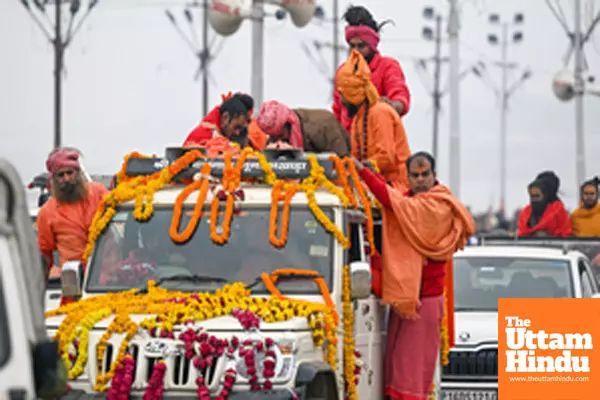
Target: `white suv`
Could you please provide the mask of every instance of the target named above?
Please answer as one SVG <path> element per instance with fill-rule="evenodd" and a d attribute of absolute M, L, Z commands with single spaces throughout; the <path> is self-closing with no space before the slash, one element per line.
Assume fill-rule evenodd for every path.
<path fill-rule="evenodd" d="M 497 400 L 498 350 L 497 303 L 499 298 L 583 298 L 598 297 L 598 286 L 594 278 L 586 255 L 563 244 L 546 247 L 531 241 L 518 242 L 508 240 L 492 245 L 470 246 L 454 255 L 455 323 L 455 346 L 449 353 L 450 363 L 442 369 L 442 400 Z"/>
<path fill-rule="evenodd" d="M 291 201 L 287 244 L 281 248 L 272 247 L 269 238 L 272 188 L 263 184 L 241 183 L 240 190 L 243 194 L 231 222 L 229 240 L 221 246 L 211 241 L 210 192 L 204 203 L 208 206 L 190 239 L 184 243 L 174 243 L 169 233 L 175 202 L 186 186 L 171 184 L 153 195 L 154 214 L 148 222 L 139 222 L 133 217 L 134 201 L 128 202 L 119 207 L 108 226 L 97 240 L 83 278 L 81 295 L 83 299 L 108 293 L 146 287 L 148 278 L 155 280 L 157 285 L 169 290 L 189 292 L 212 292 L 229 282 L 243 282 L 253 286 L 252 296 L 263 297 L 270 295 L 260 277 L 281 268 L 317 271 L 324 279 L 338 314 L 343 315 L 342 302 L 343 268 L 349 264 L 352 284 L 351 291 L 355 313 L 354 337 L 365 366 L 361 371 L 357 392 L 360 399 L 383 399 L 383 380 L 384 310 L 371 292 L 370 269 L 366 259 L 363 229 L 365 215 L 360 211 L 346 209 L 338 197 L 324 190 L 315 192 L 316 200 L 323 213 L 338 228 L 350 236 L 351 246 L 347 251 L 318 221 L 308 207 L 308 200 L 304 193 L 298 193 Z M 233 398 L 289 399 L 294 394 L 304 399 L 344 399 L 344 373 L 341 361 L 335 372 L 324 362 L 322 349 L 314 344 L 310 327 L 305 318 L 296 317 L 286 321 L 261 324 L 259 335 L 268 335 L 278 343 L 273 390 L 266 392 L 250 392 L 249 377 L 243 360 L 233 359 L 239 378 L 233 388 Z M 128 346 L 135 365 L 132 387 L 132 396 L 142 395 L 148 386 L 153 367 L 158 358 L 164 358 L 169 368 L 164 381 L 164 397 L 198 399 L 196 377 L 202 374 L 213 397 L 218 395 L 232 361 L 227 355 L 215 356 L 210 366 L 198 368 L 180 350 L 181 343 L 175 340 L 155 338 L 139 332 Z M 89 335 L 89 350 L 84 374 L 71 381 L 72 393 L 92 393 L 98 376 L 106 374 L 117 355 L 123 336 L 115 335 L 111 337 L 104 353 L 99 356 L 96 350 L 111 321 L 109 317 L 95 325 Z M 255 338 L 257 334 L 246 331 L 234 317 L 227 315 L 203 321 L 201 326 L 220 340 Z M 313 282 L 292 274 L 277 284 L 284 296 L 320 303 L 326 300 Z M 273 169 L 279 173 L 308 173 L 310 168 L 305 160 L 272 162 Z M 152 276 L 132 276 L 129 258 L 133 256 L 152 260 Z M 180 226 L 185 227 L 192 216 L 198 192 L 191 194 L 183 203 Z M 79 276 L 71 273 L 80 270 L 78 263 L 68 262 L 63 267 L 63 282 L 79 282 Z M 54 335 L 65 317 L 47 317 L 46 325 L 50 335 Z M 343 328 L 340 321 L 338 332 L 338 360 L 342 359 Z M 258 164 L 247 160 L 244 171 L 257 171 Z M 144 164 L 161 168 L 163 164 L 150 159 Z M 149 316 L 132 314 L 132 320 L 139 322 Z M 176 325 L 176 333 L 184 328 Z M 143 160 L 137 164 L 143 170 Z"/>
<path fill-rule="evenodd" d="M 30 400 L 40 398 L 55 398 L 66 389 L 66 371 L 62 360 L 58 355 L 57 343 L 48 338 L 44 325 L 44 298 L 45 278 L 33 233 L 30 217 L 26 207 L 25 193 L 20 179 L 14 168 L 4 160 L 0 160 L 0 399 L 19 399 Z"/>

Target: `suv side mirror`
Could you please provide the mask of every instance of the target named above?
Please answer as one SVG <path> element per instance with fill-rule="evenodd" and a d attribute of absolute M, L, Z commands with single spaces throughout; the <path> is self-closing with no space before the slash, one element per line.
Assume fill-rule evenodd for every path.
<path fill-rule="evenodd" d="M 350 263 L 349 267 L 350 269 L 351 291 L 351 297 L 353 300 L 358 299 L 364 299 L 369 297 L 371 293 L 371 272 L 369 263 L 362 261 L 356 261 Z"/>
<path fill-rule="evenodd" d="M 82 289 L 83 267 L 81 261 L 69 261 L 64 263 L 61 269 L 61 288 L 63 297 L 70 298 L 76 298 L 82 295 Z"/>

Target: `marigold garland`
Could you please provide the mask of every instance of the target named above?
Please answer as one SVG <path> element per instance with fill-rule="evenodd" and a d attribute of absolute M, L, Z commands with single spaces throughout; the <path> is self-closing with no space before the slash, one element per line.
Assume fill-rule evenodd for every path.
<path fill-rule="evenodd" d="M 200 179 L 196 180 L 184 188 L 177 196 L 173 209 L 173 215 L 171 221 L 169 233 L 172 240 L 177 243 L 183 243 L 189 240 L 195 231 L 201 218 L 208 191 L 209 185 L 208 175 L 211 169 L 210 164 L 205 163 L 201 168 L 200 173 Z M 179 233 L 179 227 L 183 210 L 183 204 L 190 194 L 198 189 L 199 191 L 196 202 L 193 210 L 193 214 L 183 232 Z"/>
<path fill-rule="evenodd" d="M 280 248 L 285 246 L 287 243 L 287 237 L 289 225 L 289 218 L 291 203 L 293 197 L 298 189 L 297 185 L 291 184 L 287 184 L 282 180 L 278 180 L 273 186 L 271 194 L 271 206 L 269 228 L 269 239 L 273 246 Z M 278 202 L 283 201 L 282 215 L 281 218 L 282 219 L 281 226 L 279 230 L 279 237 L 277 237 Z"/>
<path fill-rule="evenodd" d="M 45 313 L 47 318 L 65 314 L 55 336 L 68 369 L 70 379 L 75 379 L 84 373 L 84 366 L 87 362 L 87 337 L 96 324 L 111 315 L 115 316 L 98 343 L 96 357 L 99 372 L 93 389 L 100 392 L 107 391 L 112 379 L 123 380 L 123 368 L 130 364 L 129 343 L 143 329 L 156 337 L 175 338 L 173 333 L 177 326 L 192 324 L 212 318 L 227 315 L 236 316 L 244 328 L 248 329 L 259 326 L 254 320 L 268 322 L 284 321 L 296 317 L 306 318 L 309 326 L 312 330 L 315 346 L 326 346 L 326 360 L 333 370 L 337 369 L 336 351 L 337 341 L 337 318 L 329 292 L 323 281 L 320 285 L 326 304 L 297 299 L 289 299 L 279 295 L 274 295 L 267 299 L 250 296 L 250 292 L 242 282 L 227 285 L 213 293 L 187 293 L 168 290 L 158 287 L 150 280 L 147 294 L 140 294 L 137 289 L 87 298 Z M 101 373 L 108 342 L 113 334 L 125 334 L 115 360 L 104 374 Z M 165 376 L 163 366 L 154 371 L 146 394 L 154 399 L 162 398 L 161 376 Z M 268 340 L 266 345 L 265 384 L 267 388 L 274 366 Z M 80 344 L 77 359 L 73 362 L 65 355 L 78 339 Z M 137 324 L 130 318 L 134 314 L 149 314 L 153 316 Z M 278 274 L 297 272 L 289 270 L 279 270 Z M 274 285 L 277 274 L 270 278 Z M 348 329 L 351 325 L 347 320 L 344 324 Z M 349 332 L 345 340 L 354 336 Z M 349 290 L 347 282 L 344 290 Z M 310 276 L 311 272 L 302 271 Z"/>
<path fill-rule="evenodd" d="M 220 205 L 220 200 L 218 193 L 213 198 L 211 202 L 210 236 L 213 242 L 222 245 L 226 243 L 229 238 L 230 233 L 231 221 L 234 213 L 235 197 L 234 193 L 241 183 L 241 179 L 242 169 L 246 159 L 252 151 L 244 148 L 234 167 L 231 153 L 224 154 L 225 166 L 223 173 L 222 187 L 226 195 L 226 203 L 224 217 L 220 228 L 221 233 L 218 232 L 217 224 Z"/>
<path fill-rule="evenodd" d="M 195 161 L 204 157 L 200 151 L 196 150 L 191 150 L 175 161 L 167 168 L 148 176 L 140 177 L 136 177 L 129 180 L 125 180 L 120 183 L 110 192 L 103 197 L 94 216 L 88 232 L 88 241 L 82 257 L 84 264 L 92 253 L 96 241 L 116 213 L 117 206 L 131 200 L 135 199 L 135 207 L 133 213 L 135 217 L 144 220 L 150 218 L 153 212 L 153 204 L 152 206 L 153 193 L 159 190 L 167 184 L 171 182 L 172 178 Z M 125 157 L 125 161 L 120 173 L 124 174 L 126 170 L 128 161 L 132 157 L 138 157 L 139 154 L 134 152 Z M 144 205 L 144 198 L 147 200 Z"/>
<path fill-rule="evenodd" d="M 303 190 L 307 197 L 309 209 L 326 230 L 332 234 L 346 249 L 350 247 L 350 241 L 322 211 L 317 203 L 315 194 L 318 189 L 322 188 L 337 196 L 345 207 L 359 207 L 352 186 L 360 196 L 367 218 L 367 237 L 373 250 L 373 226 L 371 204 L 353 167 L 351 160 L 332 157 L 342 189 L 327 179 L 315 155 L 311 154 L 307 157 L 311 165 L 311 175 L 298 184 L 289 182 L 277 187 L 286 189 L 283 198 L 278 193 L 279 188 L 275 188 L 276 193 L 272 198 L 270 225 L 270 241 L 276 247 L 282 247 L 287 241 L 287 227 L 289 223 L 289 205 L 295 193 Z M 135 199 L 133 214 L 136 219 L 142 221 L 148 220 L 153 214 L 153 195 L 172 180 L 179 172 L 197 160 L 205 157 L 199 150 L 190 150 L 168 167 L 150 176 L 140 177 L 127 177 L 125 173 L 129 159 L 146 157 L 136 152 L 126 155 L 121 169 L 117 174 L 118 186 L 103 198 L 90 226 L 87 243 L 83 258 L 86 262 L 92 252 L 95 242 L 115 214 L 117 205 Z M 218 244 L 223 244 L 228 240 L 235 202 L 235 191 L 241 181 L 241 173 L 245 160 L 251 156 L 257 158 L 260 166 L 264 172 L 264 182 L 271 185 L 276 185 L 278 181 L 269 162 L 263 154 L 248 148 L 242 150 L 235 166 L 231 165 L 232 155 L 227 152 L 224 156 L 226 164 L 222 185 L 226 197 L 225 214 L 218 234 L 217 221 L 220 205 L 220 195 L 213 198 L 211 205 L 211 239 Z M 195 209 L 194 215 L 188 225 L 181 234 L 177 232 L 180 217 L 173 218 L 170 229 L 171 236 L 174 241 L 179 243 L 187 241 L 196 229 L 199 219 L 197 214 L 199 210 Z M 278 208 L 275 203 L 284 200 L 284 206 L 281 224 L 280 237 L 276 237 Z M 202 186 L 202 182 L 195 181 L 183 190 L 188 195 Z M 186 196 L 182 194 L 175 206 L 175 212 L 180 209 Z M 353 185 L 347 181 L 347 171 L 353 179 Z M 202 189 L 196 204 L 202 199 Z M 348 171 L 344 168 L 344 164 L 348 165 Z"/>
<path fill-rule="evenodd" d="M 350 271 L 349 267 L 345 266 L 343 270 L 343 289 L 342 293 L 343 321 L 344 336 L 343 343 L 343 356 L 346 400 L 358 400 L 358 395 L 357 390 L 358 376 L 360 373 L 360 368 L 356 363 L 356 352 L 354 334 L 354 315 L 352 307 Z"/>
<path fill-rule="evenodd" d="M 444 291 L 444 312 L 440 330 L 441 335 L 440 356 L 441 365 L 445 366 L 449 364 L 449 356 L 450 348 L 449 344 L 448 327 L 448 319 L 447 306 L 448 298 L 445 289 Z"/>

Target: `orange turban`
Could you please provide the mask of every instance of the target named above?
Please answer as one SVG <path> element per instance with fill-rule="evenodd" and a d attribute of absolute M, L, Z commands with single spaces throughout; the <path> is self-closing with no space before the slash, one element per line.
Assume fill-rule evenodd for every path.
<path fill-rule="evenodd" d="M 380 97 L 376 88 L 371 81 L 371 72 L 368 63 L 358 51 L 353 49 L 348 59 L 338 71 L 336 77 L 337 89 L 345 100 L 355 105 L 361 105 L 366 99 L 371 104 L 377 103 Z"/>

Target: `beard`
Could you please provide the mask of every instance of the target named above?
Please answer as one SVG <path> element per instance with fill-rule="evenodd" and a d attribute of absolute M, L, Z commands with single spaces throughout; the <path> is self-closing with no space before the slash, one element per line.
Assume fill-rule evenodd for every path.
<path fill-rule="evenodd" d="M 68 182 L 57 182 L 57 180 L 53 178 L 52 185 L 52 193 L 53 195 L 59 203 L 75 203 L 87 197 L 87 193 L 86 184 L 85 180 L 82 178 L 81 173 L 78 173 L 74 181 Z"/>

